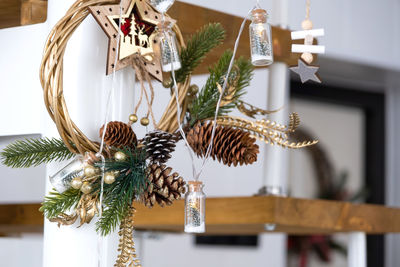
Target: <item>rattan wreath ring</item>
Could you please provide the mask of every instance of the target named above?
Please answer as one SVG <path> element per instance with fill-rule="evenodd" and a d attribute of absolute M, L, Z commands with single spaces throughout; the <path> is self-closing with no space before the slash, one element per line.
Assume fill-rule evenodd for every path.
<path fill-rule="evenodd" d="M 50 33 L 46 42 L 40 69 L 40 80 L 43 88 L 45 105 L 52 119 L 55 123 L 61 137 L 71 152 L 78 153 L 93 152 L 97 152 L 99 148 L 98 143 L 89 140 L 70 118 L 63 93 L 63 58 L 66 48 L 69 39 L 81 23 L 90 13 L 87 7 L 101 5 L 114 4 L 118 2 L 114 0 L 77 0 L 70 8 L 62 19 L 59 20 Z M 178 129 L 176 100 L 173 93 L 166 109 L 157 126 L 157 129 L 173 133 Z M 189 76 L 184 84 L 178 84 L 178 95 L 179 103 L 182 108 L 181 121 L 183 119 L 187 106 L 185 99 L 190 83 L 190 78 Z M 182 35 L 179 29 L 175 24 L 173 29 L 177 36 L 180 47 L 185 47 Z"/>

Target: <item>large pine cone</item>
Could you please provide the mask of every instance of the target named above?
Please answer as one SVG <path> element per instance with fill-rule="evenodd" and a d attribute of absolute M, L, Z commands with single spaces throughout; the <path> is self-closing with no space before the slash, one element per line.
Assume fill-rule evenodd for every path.
<path fill-rule="evenodd" d="M 167 132 L 157 130 L 149 133 L 145 136 L 143 140 L 143 144 L 145 145 L 147 158 L 154 162 L 161 163 L 165 163 L 171 158 L 171 154 L 175 149 L 177 140 L 177 136 Z"/>
<path fill-rule="evenodd" d="M 137 146 L 137 138 L 134 132 L 131 127 L 127 124 L 119 121 L 108 122 L 104 140 L 107 145 L 110 146 L 119 148 L 128 147 L 132 147 Z M 103 133 L 104 129 L 104 125 L 103 125 L 100 130 L 100 138 L 102 138 Z"/>
<path fill-rule="evenodd" d="M 143 195 L 143 201 L 145 205 L 149 207 L 153 207 L 157 203 L 163 207 L 166 205 L 171 205 L 173 201 L 181 198 L 181 194 L 185 194 L 185 181 L 175 172 L 171 175 L 172 168 L 157 164 L 158 163 L 154 163 L 148 167 L 148 178 L 150 183 L 146 191 Z"/>
<path fill-rule="evenodd" d="M 251 137 L 249 132 L 242 131 L 241 129 L 232 128 L 232 127 L 217 126 L 215 133 L 212 150 L 210 155 L 214 160 L 216 159 L 226 165 L 230 166 L 233 164 L 234 166 L 246 164 L 251 164 L 257 161 L 257 155 L 259 152 L 259 146 L 255 143 L 256 139 Z M 187 135 L 187 141 L 199 157 L 204 157 L 211 140 L 213 124 L 212 122 L 205 124 L 201 124 L 199 123 L 190 130 Z"/>

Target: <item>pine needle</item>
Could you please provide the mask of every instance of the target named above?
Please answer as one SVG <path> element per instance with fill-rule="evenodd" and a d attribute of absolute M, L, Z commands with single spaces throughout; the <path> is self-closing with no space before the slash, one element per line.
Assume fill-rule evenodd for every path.
<path fill-rule="evenodd" d="M 39 165 L 44 163 L 48 163 L 54 161 L 60 161 L 72 158 L 75 154 L 69 151 L 65 145 L 62 140 L 54 138 L 48 138 L 44 138 L 19 140 L 15 142 L 8 145 L 0 154 L 0 158 L 3 164 L 10 167 L 15 168 L 26 168 Z"/>
<path fill-rule="evenodd" d="M 186 48 L 183 48 L 180 55 L 181 61 L 181 67 L 176 73 L 176 78 L 178 83 L 184 82 L 189 74 L 202 62 L 208 52 L 209 52 L 215 47 L 221 44 L 225 37 L 225 31 L 220 23 L 211 23 L 204 26 L 191 37 L 189 41 L 187 41 Z"/>
<path fill-rule="evenodd" d="M 120 174 L 114 183 L 104 186 L 104 198 L 103 203 L 105 208 L 101 217 L 96 226 L 96 231 L 104 236 L 109 234 L 119 226 L 121 221 L 125 218 L 135 197 L 141 195 L 147 187 L 148 183 L 146 175 L 145 151 L 125 149 L 121 151 L 126 154 L 129 160 L 120 162 L 111 160 L 106 163 L 106 171 L 118 171 Z"/>
<path fill-rule="evenodd" d="M 192 127 L 197 121 L 212 117 L 214 117 L 216 108 L 218 102 L 219 94 L 220 94 L 216 83 L 222 84 L 226 75 L 233 53 L 229 50 L 226 50 L 219 60 L 213 67 L 209 69 L 210 75 L 206 83 L 194 101 L 192 109 L 189 111 L 191 115 L 190 124 Z M 222 116 L 226 115 L 234 109 L 238 100 L 243 96 L 245 92 L 243 89 L 248 86 L 253 74 L 253 67 L 250 61 L 242 57 L 234 61 L 239 73 L 231 72 L 229 79 L 234 79 L 233 75 L 240 75 L 236 85 L 236 91 L 232 102 L 219 108 L 219 112 L 218 116 Z"/>
<path fill-rule="evenodd" d="M 51 191 L 48 196 L 45 197 L 45 199 L 40 208 L 39 211 L 43 212 L 46 218 L 50 219 L 55 217 L 62 213 L 67 211 L 73 207 L 77 205 L 81 195 L 79 190 L 71 189 L 61 194 L 56 191 Z"/>

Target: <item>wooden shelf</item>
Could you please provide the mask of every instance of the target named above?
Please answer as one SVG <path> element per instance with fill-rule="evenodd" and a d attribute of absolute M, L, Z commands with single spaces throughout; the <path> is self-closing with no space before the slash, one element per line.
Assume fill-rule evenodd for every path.
<path fill-rule="evenodd" d="M 309 234 L 322 233 L 326 234 L 339 232 L 360 231 L 370 234 L 379 234 L 393 232 L 400 232 L 400 209 L 390 208 L 377 205 L 355 204 L 344 202 L 276 197 L 246 197 L 224 198 L 208 198 L 206 205 L 206 220 L 207 234 L 255 234 L 269 231 L 265 229 L 267 224 L 276 224 L 275 232 L 284 232 L 292 234 Z M 183 232 L 184 202 L 181 200 L 166 208 L 155 207 L 151 210 L 138 204 L 135 220 L 135 225 L 138 230 L 148 230 L 174 232 Z"/>
<path fill-rule="evenodd" d="M 275 232 L 283 232 L 293 234 L 311 234 L 320 233 L 327 234 L 340 232 L 361 231 L 369 234 L 400 233 L 400 209 L 368 204 L 353 204 L 345 202 L 318 200 L 259 196 L 259 197 L 208 198 L 206 206 L 206 222 L 207 234 L 256 234 L 269 231 L 265 230 L 266 224 L 276 224 Z M 135 218 L 135 226 L 137 230 L 144 230 L 168 232 L 183 232 L 184 210 L 184 202 L 181 200 L 176 202 L 171 206 L 163 208 L 159 207 L 149 209 L 138 203 L 134 206 L 138 209 Z M 40 204 L 9 204 L 0 206 L 0 236 L 10 235 L 25 232 L 41 232 L 43 228 L 43 215 L 38 211 Z"/>

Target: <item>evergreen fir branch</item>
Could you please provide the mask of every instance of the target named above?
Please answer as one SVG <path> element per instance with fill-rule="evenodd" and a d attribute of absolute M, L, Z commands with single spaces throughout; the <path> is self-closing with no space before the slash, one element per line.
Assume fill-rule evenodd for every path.
<path fill-rule="evenodd" d="M 104 185 L 104 198 L 103 203 L 105 207 L 103 214 L 96 226 L 97 232 L 104 236 L 107 235 L 117 228 L 128 212 L 134 198 L 142 194 L 149 184 L 146 175 L 146 167 L 145 154 L 144 150 L 137 150 L 123 149 L 122 151 L 127 155 L 128 159 L 127 161 L 113 161 L 111 160 L 106 162 L 105 171 L 118 171 L 119 175 L 114 183 L 108 185 Z"/>
<path fill-rule="evenodd" d="M 209 52 L 215 47 L 222 43 L 225 37 L 225 31 L 220 23 L 210 23 L 210 24 L 203 26 L 199 31 L 195 33 L 187 43 L 186 48 L 183 48 L 180 54 L 181 62 L 181 68 L 175 73 L 177 82 L 181 83 L 185 81 L 188 75 L 190 75 L 195 68 L 200 64 L 205 57 L 205 55 Z"/>
<path fill-rule="evenodd" d="M 190 111 L 191 118 L 190 121 L 190 126 L 193 126 L 197 121 L 212 117 L 214 117 L 216 108 L 220 94 L 218 90 L 217 83 L 221 85 L 223 84 L 233 53 L 231 51 L 227 50 L 213 67 L 209 69 L 210 75 L 206 83 L 198 95 L 198 97 L 193 101 L 193 105 Z M 241 57 L 235 61 L 234 66 L 236 66 L 237 71 L 235 71 L 233 67 L 228 80 L 234 80 L 238 75 L 239 77 L 236 84 L 236 90 L 234 98 L 232 102 L 219 108 L 219 112 L 218 116 L 222 116 L 226 115 L 234 109 L 238 100 L 245 94 L 244 88 L 248 86 L 252 78 L 253 72 L 253 67 L 250 61 Z"/>
<path fill-rule="evenodd" d="M 60 161 L 71 158 L 75 155 L 72 152 L 71 153 L 61 139 L 51 138 L 44 137 L 46 138 L 33 139 L 29 139 L 19 140 L 15 142 L 10 144 L 0 153 L 0 157 L 3 164 L 10 167 L 17 168 L 27 168 L 33 166 L 37 166 L 43 163 L 48 163 L 54 161 Z"/>
<path fill-rule="evenodd" d="M 71 189 L 63 193 L 59 193 L 54 190 L 50 192 L 48 196 L 45 197 L 45 199 L 40 208 L 39 211 L 43 212 L 46 218 L 50 219 L 55 217 L 62 213 L 67 211 L 72 208 L 75 208 L 78 203 L 80 199 L 81 194 L 79 190 Z"/>

